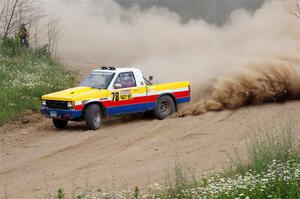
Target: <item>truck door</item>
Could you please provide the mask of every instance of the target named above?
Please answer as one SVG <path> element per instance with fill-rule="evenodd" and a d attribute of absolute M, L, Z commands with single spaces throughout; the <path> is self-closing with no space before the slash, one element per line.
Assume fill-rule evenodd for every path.
<path fill-rule="evenodd" d="M 111 92 L 111 105 L 108 109 L 108 114 L 111 115 L 118 115 L 130 113 L 142 112 L 144 111 L 144 107 L 143 103 L 146 103 L 147 99 L 146 94 L 146 90 L 145 86 L 139 86 L 139 85 L 135 77 L 133 72 L 122 72 L 124 73 L 119 73 L 115 80 L 113 84 L 113 89 Z"/>

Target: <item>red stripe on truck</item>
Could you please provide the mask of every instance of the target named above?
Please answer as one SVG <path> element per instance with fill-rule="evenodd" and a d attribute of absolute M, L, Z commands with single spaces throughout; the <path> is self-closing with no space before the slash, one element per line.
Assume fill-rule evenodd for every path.
<path fill-rule="evenodd" d="M 147 103 L 151 103 L 156 102 L 157 98 L 158 97 L 163 94 L 158 94 L 160 95 L 155 95 L 145 96 L 135 97 L 129 100 L 113 101 L 104 101 L 102 102 L 103 106 L 107 108 L 117 106 L 130 105 L 134 104 Z M 181 92 L 177 92 L 171 93 L 176 99 L 181 98 L 189 97 L 190 96 L 190 92 L 188 91 L 179 91 Z M 84 107 L 83 103 L 82 105 L 79 105 L 75 106 L 75 110 L 82 110 Z"/>

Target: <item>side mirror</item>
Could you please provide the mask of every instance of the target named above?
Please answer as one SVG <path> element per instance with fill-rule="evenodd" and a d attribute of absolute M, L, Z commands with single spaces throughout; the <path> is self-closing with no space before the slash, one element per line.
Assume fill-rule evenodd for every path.
<path fill-rule="evenodd" d="M 122 88 L 122 84 L 118 83 L 117 83 L 113 85 L 114 89 L 118 89 Z"/>
<path fill-rule="evenodd" d="M 149 76 L 149 81 L 152 81 L 153 80 L 153 76 Z"/>

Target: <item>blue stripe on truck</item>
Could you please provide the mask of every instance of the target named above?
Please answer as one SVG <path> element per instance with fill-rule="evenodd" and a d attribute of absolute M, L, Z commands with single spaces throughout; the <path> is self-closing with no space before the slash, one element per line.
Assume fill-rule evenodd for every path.
<path fill-rule="evenodd" d="M 187 98 L 177 98 L 176 100 L 177 104 L 181 103 L 190 102 L 191 97 L 190 99 L 190 97 L 185 97 Z"/>
<path fill-rule="evenodd" d="M 141 104 L 136 104 L 128 105 L 118 106 L 107 108 L 107 114 L 111 116 L 116 115 L 118 115 L 128 113 L 133 113 L 144 112 L 149 110 L 153 110 L 155 107 L 155 103 L 139 103 Z"/>
<path fill-rule="evenodd" d="M 156 103 L 154 102 L 150 103 L 146 103 L 127 105 L 111 107 L 107 108 L 107 112 L 110 116 L 123 114 L 128 113 L 135 113 L 148 111 L 153 110 L 155 109 Z M 190 97 L 185 97 L 187 98 L 180 98 L 176 99 L 176 103 L 178 104 L 188 102 L 190 101 Z"/>

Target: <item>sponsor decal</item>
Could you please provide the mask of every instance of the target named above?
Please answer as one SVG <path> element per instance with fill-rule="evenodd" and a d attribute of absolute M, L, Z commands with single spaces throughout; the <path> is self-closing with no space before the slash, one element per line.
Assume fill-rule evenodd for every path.
<path fill-rule="evenodd" d="M 128 100 L 132 99 L 132 96 L 131 92 L 130 94 L 131 90 L 124 90 L 120 92 L 112 92 L 112 101 L 115 101 Z"/>
<path fill-rule="evenodd" d="M 128 89 L 120 91 L 120 95 L 126 95 L 131 94 L 131 89 Z"/>

